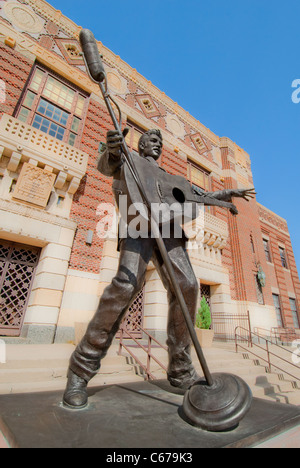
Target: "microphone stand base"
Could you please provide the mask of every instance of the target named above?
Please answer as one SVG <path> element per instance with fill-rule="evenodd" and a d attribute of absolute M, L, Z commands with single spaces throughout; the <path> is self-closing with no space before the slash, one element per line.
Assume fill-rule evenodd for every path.
<path fill-rule="evenodd" d="M 213 385 L 209 386 L 204 377 L 198 380 L 185 394 L 182 407 L 182 418 L 192 425 L 207 431 L 216 432 L 228 431 L 235 429 L 251 407 L 252 399 L 252 392 L 246 383 L 239 377 L 231 374 L 219 373 L 212 374 L 213 381 Z"/>

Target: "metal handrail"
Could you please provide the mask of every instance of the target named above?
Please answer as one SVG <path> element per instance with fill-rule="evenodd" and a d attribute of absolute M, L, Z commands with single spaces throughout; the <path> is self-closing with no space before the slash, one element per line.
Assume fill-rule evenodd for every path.
<path fill-rule="evenodd" d="M 288 343 L 298 338 L 299 339 L 300 338 L 300 334 L 296 332 L 298 331 L 297 330 L 293 328 L 273 327 L 271 330 L 271 334 L 273 335 L 276 342 L 276 343 L 281 342 L 286 342 Z"/>
<path fill-rule="evenodd" d="M 148 332 L 144 329 L 138 324 L 135 326 L 148 337 L 148 344 L 147 348 L 140 343 L 134 336 L 134 335 L 124 328 L 126 327 L 121 325 L 120 334 L 120 339 L 118 355 L 122 355 L 122 348 L 124 348 L 130 355 L 139 365 L 144 370 L 145 374 L 145 380 L 154 380 L 157 378 L 150 372 L 151 364 L 151 358 L 165 371 L 168 369 L 152 354 L 152 342 L 154 341 L 158 346 L 168 352 L 168 348 L 162 344 Z M 145 366 L 139 359 L 130 348 L 131 347 L 124 344 L 124 336 L 125 334 L 137 344 L 139 348 L 143 350 L 147 355 L 147 363 Z"/>
<path fill-rule="evenodd" d="M 270 350 L 270 345 L 271 345 L 293 355 L 292 351 L 288 350 L 266 338 L 256 333 L 252 332 L 242 327 L 238 326 L 235 330 L 235 342 L 236 352 L 238 352 L 238 347 L 244 350 L 267 363 L 268 365 L 269 372 L 271 372 L 273 367 L 274 367 L 288 375 L 294 379 L 300 381 L 300 378 L 292 374 L 285 369 L 282 368 L 273 362 L 271 362 L 271 358 L 274 357 L 286 363 L 300 371 L 300 367 L 293 363 L 291 358 L 290 362 L 286 359 Z M 250 343 L 252 348 L 254 347 L 261 349 L 267 353 L 267 360 L 261 356 L 250 350 L 249 351 Z M 249 336 L 246 340 L 245 335 L 239 335 L 237 332 L 238 329 L 248 332 L 251 337 Z M 238 341 L 238 337 L 240 341 L 248 341 L 248 347 L 242 346 Z M 259 338 L 259 344 L 252 339 L 253 335 Z M 261 339 L 265 341 L 265 348 L 262 346 L 260 346 L 260 341 Z"/>

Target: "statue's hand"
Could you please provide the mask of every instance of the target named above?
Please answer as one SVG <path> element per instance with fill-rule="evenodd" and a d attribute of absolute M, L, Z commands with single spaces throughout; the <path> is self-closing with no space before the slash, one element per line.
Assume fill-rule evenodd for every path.
<path fill-rule="evenodd" d="M 229 210 L 230 210 L 231 214 L 235 216 L 238 215 L 238 210 L 236 206 L 234 204 L 230 203 L 231 206 Z"/>
<path fill-rule="evenodd" d="M 116 158 L 121 158 L 122 150 L 122 146 L 123 140 L 126 136 L 129 130 L 128 128 L 125 128 L 122 135 L 116 130 L 111 130 L 107 132 L 107 141 L 106 141 L 108 152 Z"/>
<path fill-rule="evenodd" d="M 245 199 L 247 201 L 254 198 L 256 194 L 255 189 L 253 188 L 249 189 L 242 189 L 232 190 L 232 197 L 237 197 Z"/>
<path fill-rule="evenodd" d="M 110 154 L 117 158 L 122 156 L 121 155 L 121 150 L 123 139 L 122 135 L 117 131 L 113 130 L 111 130 L 107 132 L 107 138 L 106 140 L 107 148 Z"/>

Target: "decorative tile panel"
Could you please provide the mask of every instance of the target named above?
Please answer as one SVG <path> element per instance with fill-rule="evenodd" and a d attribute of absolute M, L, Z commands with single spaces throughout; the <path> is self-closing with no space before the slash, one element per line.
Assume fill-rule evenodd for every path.
<path fill-rule="evenodd" d="M 136 95 L 136 99 L 141 109 L 145 115 L 149 118 L 156 117 L 160 116 L 160 113 L 156 105 L 150 95 L 145 94 L 143 95 Z"/>

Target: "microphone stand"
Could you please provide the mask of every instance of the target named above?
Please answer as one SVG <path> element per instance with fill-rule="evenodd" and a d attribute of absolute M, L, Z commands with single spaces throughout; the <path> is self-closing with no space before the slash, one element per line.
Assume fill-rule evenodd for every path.
<path fill-rule="evenodd" d="M 159 250 L 171 280 L 175 295 L 179 304 L 192 340 L 196 353 L 204 374 L 208 386 L 213 386 L 213 379 L 204 356 L 202 348 L 198 340 L 192 320 L 181 289 L 178 284 L 175 272 L 163 240 L 159 227 L 159 222 L 154 213 L 151 212 L 151 204 L 148 199 L 137 171 L 132 157 L 121 131 L 121 111 L 118 105 L 109 94 L 108 90 L 106 73 L 105 76 L 104 83 L 95 81 L 91 75 L 84 54 L 83 56 L 87 70 L 91 80 L 99 85 L 101 93 L 115 128 L 123 138 L 122 147 L 122 151 L 127 165 L 136 183 L 145 204 L 151 217 L 151 226 L 152 234 L 156 240 Z M 111 105 L 111 101 L 114 103 L 118 110 L 120 118 L 119 122 Z"/>

